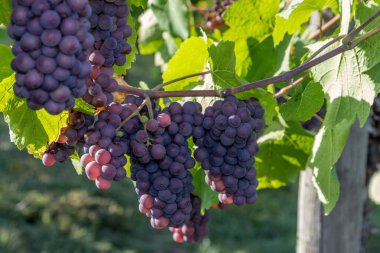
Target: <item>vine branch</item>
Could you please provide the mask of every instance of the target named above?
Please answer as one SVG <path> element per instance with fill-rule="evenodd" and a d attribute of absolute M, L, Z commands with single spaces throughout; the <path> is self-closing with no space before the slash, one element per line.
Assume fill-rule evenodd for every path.
<path fill-rule="evenodd" d="M 367 20 L 367 21 L 347 35 L 342 45 L 332 50 L 289 71 L 274 77 L 268 78 L 236 87 L 226 89 L 212 90 L 195 90 L 173 91 L 144 90 L 129 86 L 119 86 L 118 91 L 143 97 L 147 96 L 153 99 L 171 97 L 223 97 L 230 94 L 236 94 L 271 84 L 283 82 L 289 82 L 295 76 L 334 57 L 347 51 L 351 50 L 363 41 L 380 32 L 380 26 L 375 27 L 374 29 L 353 41 L 354 36 L 357 34 L 372 22 L 380 15 L 380 11 L 379 11 Z M 212 71 L 208 71 L 206 72 L 198 73 L 176 79 L 164 84 L 158 85 L 161 86 L 191 77 L 212 73 Z M 341 40 L 339 36 L 333 40 Z M 317 51 L 324 51 L 321 49 Z"/>

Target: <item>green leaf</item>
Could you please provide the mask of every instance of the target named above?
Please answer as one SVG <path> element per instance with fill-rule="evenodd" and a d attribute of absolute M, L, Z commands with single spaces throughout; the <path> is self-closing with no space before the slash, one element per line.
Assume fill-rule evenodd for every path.
<path fill-rule="evenodd" d="M 343 151 L 344 147 L 354 120 L 350 121 L 346 119 L 335 125 L 328 125 L 324 124 L 316 136 L 312 155 L 308 166 L 313 170 L 314 177 L 313 180 L 317 190 L 320 201 L 323 203 L 325 214 L 329 214 L 335 206 L 339 198 L 339 181 L 336 174 L 335 164 Z"/>
<path fill-rule="evenodd" d="M 276 16 L 276 23 L 273 34 L 273 38 L 276 45 L 278 45 L 283 39 L 286 33 L 291 35 L 296 33 L 300 29 L 302 24 L 308 21 L 310 17 L 313 12 L 318 10 L 322 10 L 329 7 L 334 10 L 338 10 L 339 4 L 337 0 L 294 0 L 287 9 L 283 11 Z"/>
<path fill-rule="evenodd" d="M 208 209 L 214 204 L 219 202 L 217 193 L 212 191 L 209 185 L 206 184 L 205 179 L 205 173 L 201 166 L 197 163 L 195 167 L 189 171 L 192 173 L 193 177 L 194 193 L 202 199 L 201 208 L 203 210 Z"/>
<path fill-rule="evenodd" d="M 116 66 L 115 64 L 114 69 L 115 73 L 119 74 L 120 75 L 125 75 L 127 70 L 131 68 L 132 64 L 136 60 L 136 56 L 138 52 L 136 44 L 137 42 L 137 35 L 136 26 L 134 21 L 132 15 L 129 15 L 128 20 L 128 24 L 132 29 L 132 35 L 127 39 L 127 43 L 132 47 L 131 53 L 126 56 L 126 63 L 122 66 Z"/>
<path fill-rule="evenodd" d="M 200 37 L 193 37 L 184 41 L 181 45 L 179 49 L 169 62 L 167 68 L 163 74 L 163 81 L 166 82 L 181 77 L 192 74 L 202 72 L 205 68 L 206 63 L 209 56 L 207 48 L 207 44 L 204 38 Z M 163 88 L 166 90 L 183 90 L 193 82 L 199 81 L 199 77 L 193 77 L 168 85 Z"/>
<path fill-rule="evenodd" d="M 242 85 L 248 83 L 237 75 L 235 71 L 236 60 L 234 52 L 234 42 L 220 42 L 217 46 L 213 45 L 209 48 L 209 50 L 211 61 L 210 61 L 214 83 L 218 86 L 222 88 L 230 88 Z M 254 97 L 258 99 L 263 107 L 264 107 L 266 112 L 264 118 L 267 124 L 270 124 L 277 113 L 276 110 L 277 103 L 272 94 L 268 93 L 268 92 L 261 88 L 255 89 L 237 94 L 235 95 L 240 99 L 246 99 Z"/>
<path fill-rule="evenodd" d="M 2 44 L 6 46 L 11 47 L 14 42 L 9 36 L 7 32 L 7 28 L 5 26 L 1 25 L 0 26 L 0 44 Z"/>
<path fill-rule="evenodd" d="M 372 50 L 371 46 L 367 47 L 363 45 L 359 47 L 328 60 L 311 69 L 315 81 L 320 82 L 323 88 L 328 104 L 335 105 L 329 107 L 331 117 L 325 119 L 326 124 L 333 125 L 345 120 L 350 120 L 353 118 L 358 117 L 363 126 L 369 114 L 370 108 L 374 100 L 379 84 L 364 73 L 370 69 L 374 63 L 371 61 L 367 60 L 366 54 L 370 52 L 373 56 L 377 52 Z M 308 46 L 312 53 L 322 46 L 325 41 Z M 335 45 L 328 48 L 328 50 L 332 50 L 338 46 Z M 352 103 L 350 99 L 341 99 L 344 98 L 351 98 L 356 102 Z M 334 103 L 334 101 L 339 101 Z"/>
<path fill-rule="evenodd" d="M 14 98 L 10 100 L 8 105 L 4 112 L 4 120 L 9 125 L 10 137 L 11 141 L 21 150 L 27 148 L 29 153 L 38 156 L 45 151 L 49 143 L 56 141 L 60 133 L 61 128 L 65 125 L 68 114 L 66 112 L 56 116 L 53 116 L 43 109 L 37 111 L 33 111 L 28 108 L 25 101 L 18 98 Z"/>
<path fill-rule="evenodd" d="M 286 128 L 278 123 L 273 125 L 265 131 L 265 133 L 259 138 L 258 142 L 260 146 L 260 151 L 255 158 L 255 166 L 257 170 L 257 176 L 259 183 L 259 189 L 270 188 L 278 188 L 286 185 L 297 177 L 299 171 L 304 170 L 310 155 L 314 139 L 312 135 L 304 130 L 299 123 L 294 122 L 290 122 Z"/>
<path fill-rule="evenodd" d="M 83 168 L 80 162 L 80 156 L 78 152 L 75 152 L 70 158 L 73 166 L 75 170 L 78 175 L 82 175 L 83 173 Z"/>
<path fill-rule="evenodd" d="M 93 115 L 95 114 L 95 110 L 94 106 L 91 105 L 86 102 L 82 99 L 81 98 L 77 98 L 76 100 L 75 98 L 75 105 L 73 109 L 74 111 L 78 111 L 86 114 Z"/>
<path fill-rule="evenodd" d="M 324 100 L 324 94 L 320 85 L 314 82 L 309 82 L 305 87 L 301 87 L 295 95 L 290 98 L 287 102 L 280 107 L 280 112 L 284 118 L 284 119 L 288 121 L 293 120 L 297 120 L 306 121 L 313 117 L 320 109 L 322 107 Z"/>
<path fill-rule="evenodd" d="M 130 6 L 143 7 L 141 8 L 145 9 L 147 8 L 147 4 L 148 0 L 129 0 L 126 2 L 128 2 Z"/>
<path fill-rule="evenodd" d="M 10 18 L 12 10 L 11 0 L 4 0 L 0 1 L 0 24 L 2 24 L 6 26 L 8 26 L 10 22 Z"/>
<path fill-rule="evenodd" d="M 0 43 L 0 81 L 1 81 L 5 78 L 10 76 L 13 72 L 13 71 L 10 66 L 13 59 L 14 58 L 10 48 L 4 45 L 2 45 Z"/>
<path fill-rule="evenodd" d="M 373 36 L 366 40 L 360 43 L 358 47 L 354 48 L 359 58 L 355 61 L 358 61 L 360 65 L 365 65 L 365 69 L 361 71 L 365 71 L 380 63 L 380 34 L 376 34 L 378 35 Z M 356 12 L 355 21 L 358 26 L 364 22 L 370 17 L 374 15 L 378 11 L 380 11 L 380 4 L 375 4 L 372 0 L 366 4 L 364 3 L 359 4 Z M 378 18 L 366 27 L 360 34 L 363 34 L 367 32 L 380 25 L 380 20 Z"/>
<path fill-rule="evenodd" d="M 160 50 L 164 44 L 162 32 L 163 32 L 159 27 L 157 19 L 151 9 L 148 9 L 144 14 L 139 17 L 140 26 L 138 32 L 138 38 L 140 53 L 143 54 L 152 54 Z"/>
<path fill-rule="evenodd" d="M 274 76 L 289 70 L 290 51 L 292 43 L 292 36 L 287 36 L 285 40 L 276 47 L 273 42 L 273 37 L 269 35 L 269 37 L 254 46 L 250 50 L 250 55 L 253 62 L 245 78 L 249 81 L 255 81 Z"/>
<path fill-rule="evenodd" d="M 271 34 L 273 30 L 275 16 L 278 12 L 280 7 L 280 0 L 268 0 L 264 1 L 258 0 L 242 0 L 236 1 L 229 7 L 224 16 L 225 21 L 229 29 L 223 33 L 223 40 L 235 42 L 235 52 L 237 61 L 236 70 L 238 75 L 245 78 L 251 68 L 252 62 L 250 55 L 250 48 L 255 45 L 251 42 L 256 43 L 261 41 Z M 252 39 L 248 41 L 249 38 Z"/>
<path fill-rule="evenodd" d="M 189 15 L 185 0 L 149 0 L 149 6 L 152 10 L 157 18 L 160 28 L 165 31 L 169 31 L 173 35 L 185 39 L 189 37 L 189 33 L 188 16 Z"/>
<path fill-rule="evenodd" d="M 3 79 L 0 83 L 0 112 L 4 112 L 4 111 L 7 107 L 10 100 L 15 96 L 13 90 L 13 85 L 15 82 L 15 73 L 10 76 L 6 78 Z"/>

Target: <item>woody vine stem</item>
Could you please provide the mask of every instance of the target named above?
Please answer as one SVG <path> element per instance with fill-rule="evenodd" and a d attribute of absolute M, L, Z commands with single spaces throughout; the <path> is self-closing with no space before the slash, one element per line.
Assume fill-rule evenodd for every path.
<path fill-rule="evenodd" d="M 314 54 L 312 60 L 307 61 L 298 67 L 277 76 L 265 79 L 235 87 L 226 89 L 208 90 L 195 90 L 173 91 L 162 91 L 158 90 L 166 85 L 192 77 L 208 74 L 216 74 L 212 71 L 209 71 L 193 74 L 175 79 L 159 85 L 155 89 L 149 90 L 145 90 L 129 86 L 120 85 L 118 89 L 119 92 L 131 94 L 143 97 L 148 97 L 152 99 L 171 97 L 224 97 L 228 95 L 236 94 L 271 84 L 291 81 L 293 77 L 336 56 L 345 52 L 351 50 L 365 40 L 379 33 L 380 31 L 380 26 L 377 26 L 370 31 L 362 35 L 356 39 L 353 38 L 377 18 L 380 16 L 380 10 L 360 26 L 348 34 L 343 40 L 342 45 L 318 57 Z M 344 36 L 339 36 L 332 40 L 338 43 Z M 326 49 L 325 45 L 319 50 L 316 52 L 320 53 Z M 290 87 L 294 84 L 291 84 Z"/>

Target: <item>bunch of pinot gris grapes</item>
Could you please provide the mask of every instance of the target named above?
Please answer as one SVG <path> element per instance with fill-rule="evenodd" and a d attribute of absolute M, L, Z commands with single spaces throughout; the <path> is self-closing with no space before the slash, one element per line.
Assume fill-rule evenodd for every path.
<path fill-rule="evenodd" d="M 126 56 L 124 55 L 131 53 L 131 46 L 126 42 L 127 38 L 131 36 L 132 32 L 131 27 L 127 25 L 130 9 L 124 0 L 91 0 L 90 3 L 93 11 L 90 19 L 91 27 L 91 32 L 94 36 L 95 40 L 94 46 L 90 55 L 90 62 L 94 65 L 98 66 L 111 67 L 114 65 L 123 66 L 126 62 Z"/>
<path fill-rule="evenodd" d="M 192 182 L 192 174 L 188 171 L 195 166 L 195 161 L 192 157 L 191 151 L 188 146 L 187 140 L 192 134 L 194 126 L 202 125 L 203 119 L 200 103 L 187 102 L 182 106 L 178 103 L 173 103 L 167 108 L 166 108 L 153 119 L 149 120 L 145 127 L 141 126 L 139 130 L 131 136 L 130 143 L 132 180 L 136 181 L 136 192 L 138 196 L 140 204 L 139 209 L 151 219 L 151 224 L 153 228 L 160 229 L 167 227 L 178 227 L 183 225 L 190 219 L 192 207 L 191 202 L 191 194 L 194 189 Z"/>
<path fill-rule="evenodd" d="M 15 56 L 11 66 L 16 73 L 16 81 L 14 85 L 14 92 L 19 97 L 27 99 L 27 106 L 34 110 L 44 108 L 51 114 L 56 115 L 63 111 L 72 109 L 75 103 L 74 98 L 83 96 L 86 90 L 85 85 L 85 80 L 92 70 L 88 60 L 88 50 L 93 47 L 94 37 L 89 33 L 90 25 L 91 8 L 87 0 L 37 0 L 33 1 L 27 0 L 12 0 L 13 11 L 11 17 L 11 24 L 8 28 L 9 36 L 15 40 L 12 51 Z"/>
<path fill-rule="evenodd" d="M 252 99 L 245 101 L 239 101 L 233 96 L 228 96 L 222 101 L 217 101 L 205 110 L 205 117 L 202 125 L 203 129 L 199 128 L 194 133 L 194 142 L 198 147 L 194 153 L 196 160 L 200 162 L 206 174 L 206 181 L 211 187 L 215 191 L 219 193 L 219 199 L 221 203 L 228 204 L 233 203 L 237 205 L 250 204 L 256 202 L 256 189 L 258 185 L 254 163 L 254 157 L 258 150 L 258 145 L 256 140 L 258 135 L 265 125 L 263 118 L 264 111 L 258 101 Z"/>
<path fill-rule="evenodd" d="M 201 199 L 194 195 L 191 195 L 192 210 L 190 220 L 183 225 L 179 227 L 175 228 L 169 228 L 170 231 L 173 232 L 173 240 L 178 243 L 182 243 L 185 242 L 190 243 L 194 243 L 202 241 L 208 234 L 208 214 L 206 210 L 203 216 L 201 213 Z"/>
<path fill-rule="evenodd" d="M 118 128 L 123 120 L 130 116 L 133 112 L 135 108 L 132 108 L 127 105 L 114 102 L 98 115 L 98 121 L 95 122 L 94 126 L 85 133 L 84 138 L 84 145 L 83 149 L 84 153 L 81 157 L 81 164 L 85 169 L 86 174 L 89 179 L 95 182 L 97 187 L 102 190 L 109 189 L 113 181 L 120 181 L 126 177 L 126 172 L 124 168 L 127 162 L 125 155 L 128 151 L 129 147 L 129 141 L 124 134 L 123 131 L 119 131 Z"/>

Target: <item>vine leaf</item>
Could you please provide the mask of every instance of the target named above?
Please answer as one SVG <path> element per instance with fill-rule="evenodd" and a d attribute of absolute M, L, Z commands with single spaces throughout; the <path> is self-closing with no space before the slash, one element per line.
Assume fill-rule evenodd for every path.
<path fill-rule="evenodd" d="M 336 174 L 335 164 L 338 160 L 343 150 L 351 128 L 354 122 L 354 119 L 348 120 L 346 119 L 335 125 L 326 125 L 324 124 L 316 136 L 310 161 L 309 166 L 313 171 L 314 176 L 313 181 L 316 188 L 320 200 L 323 204 L 325 214 L 329 214 L 335 206 L 339 198 L 339 181 Z"/>
<path fill-rule="evenodd" d="M 247 74 L 245 78 L 249 81 L 255 81 L 278 75 L 290 69 L 289 62 L 290 64 L 290 54 L 292 42 L 292 36 L 287 36 L 279 45 L 275 46 L 273 41 L 273 37 L 271 35 L 261 42 L 250 48 L 250 58 L 253 60 L 252 65 L 249 69 Z"/>
<path fill-rule="evenodd" d="M 375 97 L 380 89 L 380 81 L 372 76 L 374 67 L 378 66 L 380 62 L 380 47 L 379 45 L 380 35 L 376 35 L 368 41 L 351 50 L 322 63 L 311 69 L 314 80 L 321 83 L 327 103 L 327 112 L 321 129 L 317 135 L 309 165 L 313 169 L 315 185 L 321 201 L 324 205 L 326 214 L 332 211 L 339 197 L 339 185 L 334 167 L 342 152 L 351 127 L 357 118 L 358 118 L 362 126 L 365 124 Z M 362 3 L 358 7 L 358 14 L 356 18 L 358 25 L 370 15 L 372 11 L 365 11 L 369 8 L 380 9 L 380 7 L 372 2 L 367 5 Z M 325 42 L 321 42 L 309 46 L 311 53 L 315 52 Z M 333 45 L 326 50 L 332 50 L 338 46 Z"/>
<path fill-rule="evenodd" d="M 80 158 L 81 158 L 78 152 L 76 152 L 71 156 L 70 157 L 71 161 L 73 166 L 75 170 L 78 175 L 82 175 L 83 173 L 83 169 L 84 171 L 82 164 L 81 166 Z"/>
<path fill-rule="evenodd" d="M 274 25 L 275 16 L 280 9 L 280 0 L 268 0 L 264 1 L 258 0 L 242 0 L 238 1 L 235 1 L 227 10 L 224 16 L 224 20 L 229 28 L 223 35 L 223 40 L 235 42 L 235 50 L 237 63 L 236 70 L 238 75 L 245 78 L 251 67 L 252 63 L 252 59 L 250 56 L 250 48 L 264 39 L 272 33 Z"/>
<path fill-rule="evenodd" d="M 64 112 L 59 115 L 53 116 L 43 109 L 36 111 L 30 110 L 27 105 L 25 100 L 15 96 L 13 92 L 13 84 L 15 80 L 14 74 L 9 77 L 4 79 L 0 84 L 0 92 L 1 96 L 0 107 L 0 111 L 3 112 L 5 122 L 9 125 L 10 138 L 20 150 L 27 148 L 28 152 L 35 155 L 37 157 L 41 155 L 46 149 L 49 143 L 56 141 L 60 133 L 61 128 L 66 124 L 66 120 L 68 116 L 68 112 Z"/>
<path fill-rule="evenodd" d="M 12 61 L 14 57 L 12 53 L 10 48 L 4 45 L 0 44 L 0 56 L 1 54 L 0 61 L 0 81 L 1 81 L 5 78 L 10 76 L 13 72 L 13 71 L 10 67 Z"/>
<path fill-rule="evenodd" d="M 75 99 L 75 105 L 73 109 L 75 111 L 81 112 L 86 114 L 93 115 L 95 114 L 95 110 L 94 106 L 91 105 L 87 103 L 87 102 L 80 98 L 76 98 L 78 99 Z"/>
<path fill-rule="evenodd" d="M 146 9 L 147 5 L 147 0 L 130 0 L 126 1 L 128 2 L 130 6 L 143 7 L 141 8 Z"/>
<path fill-rule="evenodd" d="M 10 18 L 12 10 L 11 0 L 2 0 L 4 1 L 0 1 L 0 24 L 2 24 L 6 26 L 8 26 L 10 22 Z"/>
<path fill-rule="evenodd" d="M 185 0 L 149 0 L 149 6 L 157 18 L 160 28 L 165 31 L 169 31 L 173 35 L 180 38 L 185 39 L 189 37 L 189 33 L 188 10 Z"/>
<path fill-rule="evenodd" d="M 138 38 L 140 53 L 143 54 L 152 54 L 158 51 L 162 48 L 164 43 L 163 38 L 163 32 L 160 28 L 156 17 L 151 9 L 149 9 L 139 17 L 139 23 L 141 24 L 138 31 Z"/>
<path fill-rule="evenodd" d="M 131 46 L 132 49 L 130 54 L 126 55 L 126 62 L 123 66 L 119 66 L 115 65 L 114 68 L 115 73 L 119 74 L 120 75 L 125 75 L 126 71 L 131 68 L 132 64 L 136 60 L 136 56 L 138 52 L 136 42 L 137 44 L 137 36 L 136 27 L 135 23 L 131 14 L 130 14 L 128 18 L 128 25 L 132 28 L 132 32 L 131 36 L 127 39 L 127 43 Z"/>
<path fill-rule="evenodd" d="M 212 74 L 214 82 L 216 85 L 222 88 L 229 88 L 238 86 L 249 83 L 237 75 L 235 69 L 236 63 L 236 59 L 234 51 L 234 43 L 229 41 L 227 42 L 220 42 L 217 46 L 213 45 L 209 48 L 210 57 L 211 59 L 210 63 L 212 70 Z M 267 124 L 270 124 L 277 113 L 276 110 L 277 103 L 272 94 L 261 88 L 257 88 L 252 90 L 237 94 L 236 96 L 241 99 L 245 99 L 254 97 L 257 98 L 265 109 L 266 112 L 264 116 Z"/>
<path fill-rule="evenodd" d="M 298 122 L 291 122 L 286 127 L 278 123 L 272 124 L 258 140 L 260 147 L 260 151 L 255 158 L 255 166 L 257 170 L 257 176 L 259 183 L 259 189 L 270 188 L 278 188 L 287 185 L 289 181 L 294 180 L 298 174 L 298 172 L 304 169 L 309 158 L 314 140 L 314 136 L 302 128 Z"/>
<path fill-rule="evenodd" d="M 167 68 L 163 74 L 163 81 L 165 82 L 184 76 L 195 73 L 201 72 L 204 70 L 209 56 L 207 48 L 208 47 L 207 43 L 204 38 L 200 37 L 193 37 L 184 41 L 181 45 L 179 49 L 169 62 Z M 185 90 L 192 83 L 198 81 L 200 77 L 193 77 L 168 85 L 163 88 L 166 90 Z"/>
<path fill-rule="evenodd" d="M 336 11 L 338 10 L 339 4 L 337 0 L 295 0 L 291 2 L 288 8 L 277 14 L 276 19 L 276 24 L 273 33 L 273 38 L 276 45 L 278 45 L 283 39 L 286 33 L 291 35 L 296 33 L 300 28 L 302 24 L 308 21 L 312 13 L 317 10 L 322 10 L 329 7 Z"/>
<path fill-rule="evenodd" d="M 286 103 L 281 105 L 280 112 L 284 118 L 284 119 L 288 121 L 293 120 L 297 120 L 306 121 L 313 117 L 320 109 L 322 107 L 324 100 L 324 94 L 321 85 L 317 83 L 313 82 L 309 82 L 305 87 L 297 86 L 301 88 L 295 90 L 296 94 L 293 95 Z"/>

